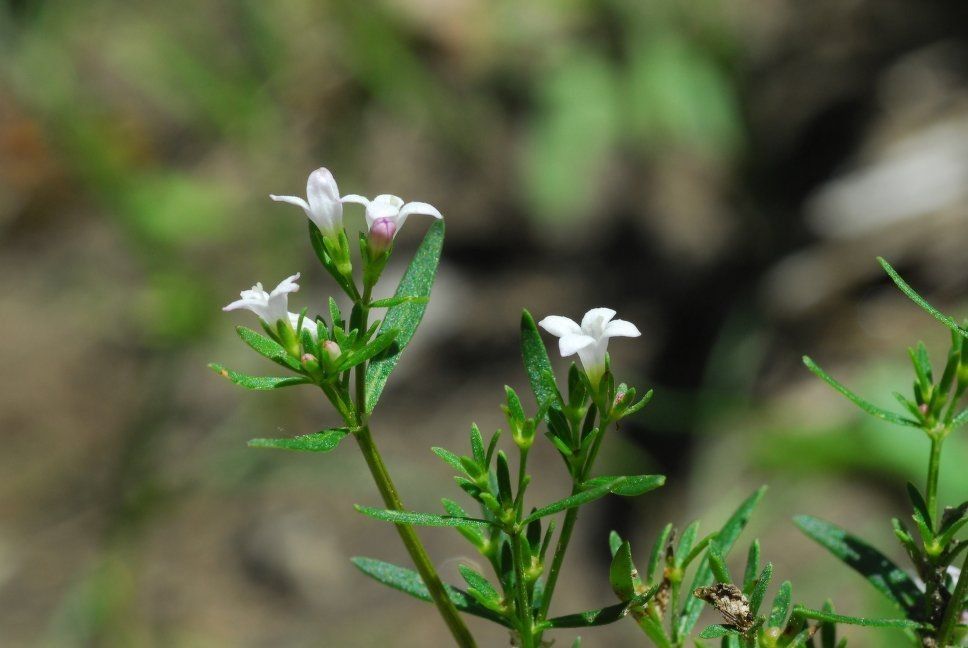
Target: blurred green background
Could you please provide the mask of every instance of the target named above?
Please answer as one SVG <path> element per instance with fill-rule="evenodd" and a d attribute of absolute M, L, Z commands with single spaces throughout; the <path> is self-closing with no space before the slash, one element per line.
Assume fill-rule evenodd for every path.
<path fill-rule="evenodd" d="M 702 516 L 709 531 L 759 483 L 772 485 L 736 556 L 757 533 L 780 581 L 792 577 L 796 600 L 817 608 L 829 594 L 844 614 L 884 613 L 872 589 L 792 528 L 793 513 L 817 514 L 850 527 L 900 559 L 887 518 L 906 514 L 904 479 L 923 480 L 928 443 L 914 433 L 865 420 L 799 365 L 805 352 L 881 406 L 910 384 L 903 347 L 921 338 L 940 359 L 947 334 L 892 289 L 873 260 L 883 254 L 940 308 L 964 315 L 968 292 L 968 9 L 962 0 L 737 0 L 607 0 L 183 1 L 154 2 L 5 0 L 0 6 L 0 431 L 0 643 L 5 646 L 445 646 L 445 629 L 430 607 L 387 590 L 355 573 L 347 557 L 360 554 L 407 562 L 392 530 L 353 513 L 351 504 L 379 502 L 361 459 L 350 444 L 324 457 L 249 450 L 247 438 L 316 432 L 334 418 L 312 390 L 246 394 L 204 368 L 213 359 L 255 374 L 267 367 L 240 344 L 231 327 L 248 319 L 218 310 L 243 288 L 303 271 L 303 288 L 293 303 L 316 310 L 334 289 L 313 259 L 299 210 L 269 203 L 267 193 L 301 194 L 308 171 L 323 165 L 333 170 L 344 193 L 392 193 L 437 205 L 448 219 L 446 252 L 426 322 L 391 381 L 373 426 L 407 504 L 426 511 L 457 490 L 430 445 L 463 449 L 471 419 L 487 430 L 499 427 L 503 383 L 526 390 L 516 348 L 519 310 L 576 317 L 592 306 L 609 305 L 644 330 L 643 338 L 613 344 L 614 366 L 635 385 L 656 387 L 655 403 L 605 445 L 601 471 L 667 472 L 670 485 L 635 502 L 612 497 L 584 512 L 553 613 L 609 604 L 607 531 L 618 528 L 642 557 L 660 525 Z M 947 504 L 966 498 L 968 445 L 963 435 L 948 442 L 941 494 Z M 534 501 L 558 499 L 568 487 L 560 461 L 544 446 L 537 453 Z M 447 579 L 471 553 L 455 532 L 421 531 Z M 645 645 L 630 621 L 584 633 L 587 646 Z M 390 276 L 397 276 L 427 222 L 415 216 L 401 235 Z M 890 630 L 853 635 L 858 646 L 898 646 Z M 506 644 L 502 632 L 472 618 L 482 646 Z"/>

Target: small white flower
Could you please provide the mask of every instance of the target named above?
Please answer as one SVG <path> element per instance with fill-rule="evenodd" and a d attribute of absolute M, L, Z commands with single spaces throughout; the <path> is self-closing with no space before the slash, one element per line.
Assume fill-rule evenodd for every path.
<path fill-rule="evenodd" d="M 336 236 L 343 226 L 343 208 L 335 179 L 330 171 L 325 168 L 318 168 L 309 175 L 306 192 L 307 200 L 294 196 L 286 196 L 270 195 L 271 200 L 289 203 L 301 207 L 309 218 L 321 231 L 324 235 Z"/>
<path fill-rule="evenodd" d="M 408 217 L 413 214 L 419 214 L 432 216 L 437 219 L 443 219 L 442 213 L 430 204 L 421 202 L 412 202 L 406 203 L 398 196 L 386 194 L 380 195 L 371 200 L 359 195 L 352 194 L 343 197 L 342 201 L 348 203 L 356 203 L 366 206 L 365 214 L 368 230 L 372 230 L 374 224 L 378 221 L 391 232 L 391 237 L 401 229 Z"/>
<path fill-rule="evenodd" d="M 224 311 L 244 309 L 250 310 L 271 326 L 281 320 L 290 321 L 290 314 L 288 308 L 288 294 L 300 290 L 296 281 L 300 276 L 299 272 L 285 279 L 269 293 L 264 290 L 262 284 L 258 283 L 249 290 L 245 290 L 240 293 L 241 299 L 231 303 L 223 308 Z"/>
<path fill-rule="evenodd" d="M 559 349 L 562 357 L 567 357 L 577 353 L 586 373 L 593 385 L 597 384 L 604 372 L 608 340 L 613 337 L 639 337 L 641 333 L 634 324 L 623 320 L 612 320 L 617 312 L 608 308 L 595 308 L 587 312 L 582 319 L 581 325 L 567 317 L 551 315 L 538 322 L 542 328 L 559 338 Z"/>
<path fill-rule="evenodd" d="M 308 331 L 314 341 L 318 339 L 318 330 L 316 320 L 308 316 L 303 317 L 302 330 Z M 301 330 L 297 328 L 299 321 L 300 315 L 292 312 L 288 312 L 288 318 L 293 329 L 298 335 Z"/>

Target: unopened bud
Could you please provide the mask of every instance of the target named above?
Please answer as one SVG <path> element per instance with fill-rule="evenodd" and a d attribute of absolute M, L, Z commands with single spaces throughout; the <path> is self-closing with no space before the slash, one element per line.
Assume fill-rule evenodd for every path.
<path fill-rule="evenodd" d="M 336 362 L 342 353 L 338 344 L 331 340 L 327 340 L 322 346 L 323 351 L 332 362 Z"/>
<path fill-rule="evenodd" d="M 386 217 L 382 217 L 375 220 L 369 230 L 368 241 L 371 249 L 374 253 L 381 254 L 387 251 L 391 247 L 397 228 L 395 219 Z"/>
<path fill-rule="evenodd" d="M 308 353 L 304 353 L 300 359 L 302 364 L 305 369 L 311 372 L 318 370 L 320 366 L 318 359 L 313 355 Z"/>

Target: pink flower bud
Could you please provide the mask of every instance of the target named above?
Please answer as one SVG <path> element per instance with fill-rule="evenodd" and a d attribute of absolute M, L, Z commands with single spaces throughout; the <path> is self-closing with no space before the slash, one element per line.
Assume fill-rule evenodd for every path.
<path fill-rule="evenodd" d="M 306 365 L 316 361 L 315 357 L 311 354 L 307 353 L 302 355 L 300 359 L 303 364 Z"/>
<path fill-rule="evenodd" d="M 328 340 L 322 345 L 322 349 L 332 362 L 336 362 L 341 354 L 341 350 L 338 344 L 332 340 Z"/>
<path fill-rule="evenodd" d="M 371 250 L 378 254 L 386 252 L 391 246 L 397 229 L 396 219 L 388 217 L 380 217 L 375 220 L 369 230 L 369 234 L 368 239 Z"/>

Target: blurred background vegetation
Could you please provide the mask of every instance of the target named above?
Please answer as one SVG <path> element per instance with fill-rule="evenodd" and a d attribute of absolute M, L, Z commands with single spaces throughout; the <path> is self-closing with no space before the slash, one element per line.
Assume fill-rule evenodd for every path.
<path fill-rule="evenodd" d="M 968 277 L 968 6 L 961 0 L 695 0 L 576 0 L 184 1 L 152 2 L 7 0 L 0 5 L 0 367 L 0 475 L 0 639 L 4 646 L 427 646 L 447 642 L 433 610 L 355 574 L 347 558 L 359 554 L 406 562 L 392 531 L 352 512 L 351 503 L 378 502 L 360 457 L 348 446 L 325 458 L 249 450 L 249 437 L 316 432 L 333 418 L 312 390 L 246 395 L 204 368 L 212 358 L 255 373 L 266 368 L 234 338 L 235 318 L 218 310 L 244 287 L 304 272 L 296 305 L 317 308 L 332 288 L 312 258 L 301 214 L 268 202 L 267 193 L 300 194 L 308 171 L 323 164 L 334 171 L 344 193 L 391 193 L 436 204 L 449 221 L 445 258 L 425 324 L 392 381 L 373 424 L 408 505 L 428 511 L 457 491 L 428 446 L 463 447 L 472 418 L 489 430 L 501 425 L 502 384 L 525 388 L 516 345 L 519 309 L 578 316 L 590 307 L 609 304 L 644 330 L 643 338 L 614 344 L 615 366 L 635 384 L 656 387 L 655 403 L 613 438 L 602 471 L 667 472 L 670 485 L 635 502 L 612 497 L 585 512 L 559 595 L 558 613 L 609 603 L 607 530 L 616 527 L 643 556 L 658 526 L 702 516 L 709 531 L 759 483 L 772 488 L 750 528 L 802 602 L 818 608 L 828 594 L 845 614 L 885 612 L 871 588 L 793 530 L 793 513 L 817 514 L 848 526 L 899 557 L 887 518 L 906 513 L 903 479 L 923 480 L 928 443 L 916 433 L 865 420 L 799 365 L 804 352 L 881 405 L 910 385 L 904 347 L 922 337 L 940 359 L 947 333 L 892 290 L 872 258 L 884 254 L 925 294 L 948 312 L 965 314 Z M 948 504 L 968 493 L 965 436 L 948 441 L 941 496 Z M 468 552 L 455 532 L 421 531 L 448 578 Z M 534 498 L 557 499 L 567 481 L 557 458 L 544 447 Z M 643 638 L 631 622 L 585 633 L 588 646 L 640 645 Z M 414 217 L 397 245 L 396 274 L 426 224 Z M 472 619 L 483 645 L 501 645 L 506 636 Z M 896 646 L 889 631 L 858 637 L 858 646 Z"/>

